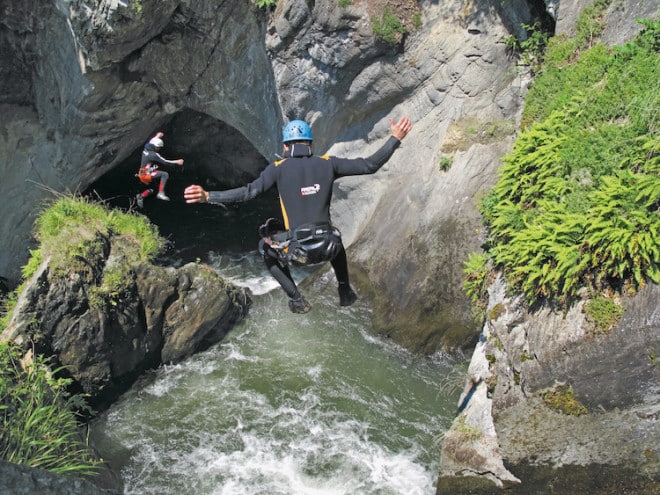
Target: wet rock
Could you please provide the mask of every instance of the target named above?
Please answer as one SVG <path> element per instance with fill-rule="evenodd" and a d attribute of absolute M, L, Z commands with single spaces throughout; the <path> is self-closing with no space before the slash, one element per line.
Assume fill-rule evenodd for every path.
<path fill-rule="evenodd" d="M 105 251 L 106 256 L 88 259 L 82 266 L 64 273 L 53 273 L 46 258 L 22 291 L 10 322 L 0 338 L 13 340 L 28 349 L 33 346 L 41 354 L 54 357 L 56 366 L 63 366 L 74 381 L 74 389 L 88 395 L 90 404 L 97 409 L 102 409 L 116 399 L 143 372 L 164 363 L 177 362 L 220 341 L 233 326 L 244 317 L 250 304 L 249 293 L 225 282 L 219 275 L 204 265 L 188 264 L 178 269 L 141 263 L 132 264 L 127 272 L 130 279 L 126 281 L 120 294 L 111 294 L 110 300 L 99 300 L 94 280 L 112 260 L 122 256 L 122 238 L 113 238 Z"/>
<path fill-rule="evenodd" d="M 121 490 L 101 488 L 88 481 L 59 475 L 28 466 L 15 464 L 0 460 L 0 493 L 16 495 L 103 495 L 121 495 Z"/>

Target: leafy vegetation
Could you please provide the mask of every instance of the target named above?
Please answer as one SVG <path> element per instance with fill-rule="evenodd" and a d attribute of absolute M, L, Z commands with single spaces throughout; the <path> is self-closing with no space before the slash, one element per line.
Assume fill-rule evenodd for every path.
<path fill-rule="evenodd" d="M 0 459 L 17 464 L 24 464 L 61 474 L 84 476 L 95 474 L 100 461 L 94 458 L 84 439 L 79 432 L 79 423 L 75 412 L 84 408 L 84 402 L 80 396 L 70 395 L 66 392 L 67 380 L 53 378 L 53 371 L 48 369 L 46 361 L 42 358 L 38 358 L 32 363 L 24 367 L 20 360 L 21 352 L 16 346 L 6 342 L 1 342 L 0 350 Z"/>
<path fill-rule="evenodd" d="M 258 7 L 267 10 L 269 10 L 273 8 L 277 5 L 277 0 L 253 0 L 257 6 Z"/>
<path fill-rule="evenodd" d="M 586 6 L 580 13 L 576 22 L 576 36 L 574 42 L 576 47 L 584 47 L 591 46 L 594 41 L 600 36 L 604 29 L 604 25 L 602 21 L 603 16 L 607 8 L 611 4 L 612 0 L 596 0 L 591 4 Z"/>
<path fill-rule="evenodd" d="M 372 28 L 375 36 L 389 44 L 394 45 L 398 44 L 401 40 L 403 36 L 407 33 L 407 29 L 405 25 L 394 13 L 390 7 L 386 5 L 381 15 L 373 19 L 372 20 Z"/>
<path fill-rule="evenodd" d="M 542 29 L 541 22 L 537 20 L 532 25 L 524 24 L 519 25 L 525 30 L 526 35 L 522 40 L 513 35 L 507 36 L 501 39 L 505 46 L 506 51 L 509 56 L 517 56 L 523 64 L 530 67 L 533 73 L 537 72 L 541 66 L 543 60 L 543 56 L 549 39 L 549 34 Z"/>
<path fill-rule="evenodd" d="M 439 160 L 438 168 L 439 170 L 444 172 L 448 171 L 451 167 L 453 163 L 453 160 L 451 156 L 443 155 L 442 155 Z"/>
<path fill-rule="evenodd" d="M 487 253 L 470 253 L 463 269 L 464 277 L 464 281 L 463 290 L 473 302 L 476 302 L 484 297 L 486 293 L 488 285 L 491 281 L 489 275 L 490 268 L 489 264 L 490 260 Z"/>
<path fill-rule="evenodd" d="M 524 293 L 530 303 L 545 299 L 567 304 L 583 286 L 595 293 L 606 290 L 636 292 L 650 281 L 660 283 L 660 140 L 658 124 L 660 93 L 660 21 L 641 21 L 645 28 L 632 43 L 611 49 L 590 39 L 592 47 L 576 50 L 575 40 L 554 40 L 549 44 L 542 71 L 529 92 L 523 116 L 523 129 L 511 153 L 505 157 L 498 182 L 481 204 L 481 211 L 490 230 L 488 253 L 497 267 L 502 269 L 510 285 Z"/>

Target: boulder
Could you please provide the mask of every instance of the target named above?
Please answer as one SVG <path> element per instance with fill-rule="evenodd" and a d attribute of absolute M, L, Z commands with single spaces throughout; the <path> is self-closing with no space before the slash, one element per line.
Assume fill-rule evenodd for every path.
<path fill-rule="evenodd" d="M 130 386 L 139 375 L 164 363 L 175 363 L 220 341 L 232 327 L 244 317 L 250 304 L 249 292 L 227 283 L 215 272 L 204 265 L 191 263 L 180 268 L 164 267 L 143 263 L 134 263 L 127 271 L 129 279 L 125 281 L 121 293 L 100 297 L 92 275 L 102 273 L 122 249 L 122 238 L 112 238 L 102 256 L 87 258 L 83 264 L 64 273 L 51 269 L 49 259 L 44 260 L 21 292 L 10 322 L 0 338 L 13 340 L 28 349 L 33 347 L 37 352 L 54 358 L 56 367 L 63 366 L 73 381 L 74 390 L 88 395 L 90 404 L 97 410 L 105 408 Z"/>

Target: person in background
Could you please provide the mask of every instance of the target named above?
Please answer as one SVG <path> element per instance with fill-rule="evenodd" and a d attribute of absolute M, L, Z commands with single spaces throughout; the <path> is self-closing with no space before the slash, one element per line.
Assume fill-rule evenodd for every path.
<path fill-rule="evenodd" d="M 266 166 L 258 178 L 245 186 L 223 191 L 207 191 L 198 185 L 190 185 L 184 191 L 184 197 L 187 203 L 205 203 L 218 204 L 247 201 L 276 185 L 278 189 L 284 223 L 271 219 L 259 228 L 261 235 L 260 250 L 269 271 L 289 297 L 289 309 L 295 313 L 306 313 L 311 310 L 311 306 L 300 293 L 290 273 L 289 262 L 295 262 L 307 265 L 330 261 L 338 282 L 339 306 L 348 306 L 356 302 L 357 296 L 350 285 L 347 258 L 340 233 L 331 223 L 330 206 L 334 181 L 341 177 L 374 173 L 386 163 L 412 128 L 411 120 L 405 116 L 396 121 L 390 119 L 391 137 L 372 155 L 366 158 L 349 159 L 325 155 L 314 155 L 312 151 L 313 138 L 310 126 L 303 120 L 295 120 L 288 123 L 283 131 L 283 143 L 284 157 Z"/>
<path fill-rule="evenodd" d="M 148 141 L 143 148 L 140 167 L 137 176 L 140 181 L 149 187 L 136 196 L 136 200 L 139 207 L 142 208 L 144 204 L 144 199 L 152 195 L 156 192 L 153 186 L 155 182 L 159 182 L 158 187 L 157 198 L 164 201 L 169 201 L 170 199 L 166 194 L 165 189 L 169 175 L 166 171 L 160 170 L 158 164 L 167 165 L 176 165 L 183 166 L 184 159 L 168 160 L 161 156 L 160 153 L 164 145 L 164 132 L 157 132 L 155 136 Z"/>

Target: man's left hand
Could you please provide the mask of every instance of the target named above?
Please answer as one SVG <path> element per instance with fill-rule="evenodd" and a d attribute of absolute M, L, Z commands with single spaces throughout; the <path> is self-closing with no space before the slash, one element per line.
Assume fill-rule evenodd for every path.
<path fill-rule="evenodd" d="M 403 116 L 395 123 L 394 119 L 390 118 L 390 124 L 392 135 L 400 141 L 409 133 L 412 128 L 412 124 L 409 118 L 405 116 Z"/>

